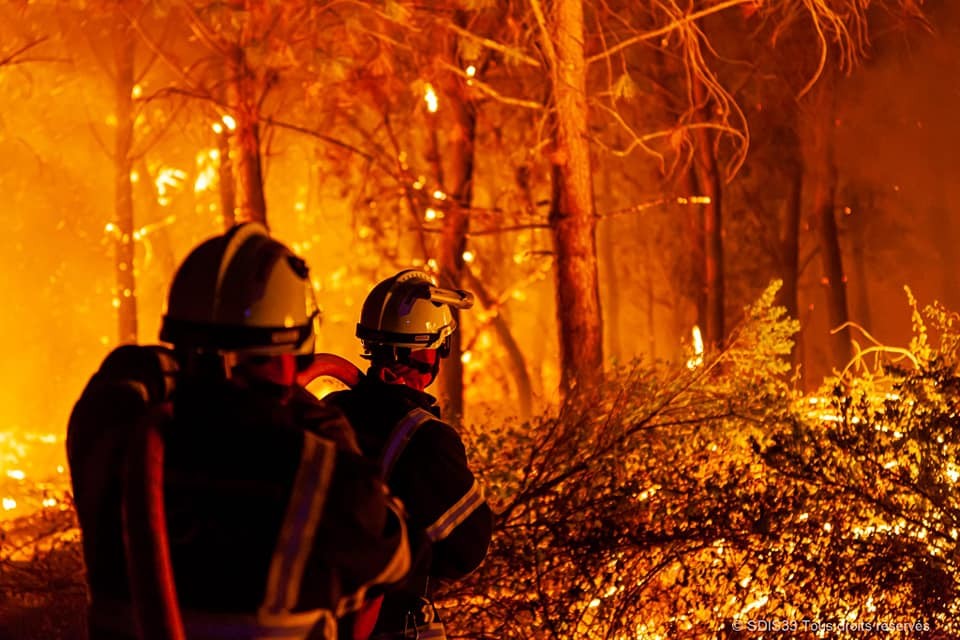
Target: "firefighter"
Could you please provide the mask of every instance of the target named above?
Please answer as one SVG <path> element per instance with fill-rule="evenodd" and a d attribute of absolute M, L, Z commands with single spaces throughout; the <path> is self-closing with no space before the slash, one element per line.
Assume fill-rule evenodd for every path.
<path fill-rule="evenodd" d="M 459 579 L 478 567 L 485 557 L 492 532 L 492 513 L 469 467 L 463 443 L 455 430 L 441 419 L 435 399 L 424 391 L 437 377 L 443 356 L 449 355 L 450 336 L 457 328 L 449 307 L 468 308 L 473 298 L 466 292 L 437 288 L 427 273 L 407 269 L 377 284 L 365 300 L 356 332 L 371 366 L 355 387 L 328 395 L 327 399 L 343 411 L 354 427 L 363 454 L 379 461 L 387 486 L 405 505 L 411 530 L 423 531 L 432 543 L 431 562 L 407 581 L 402 588 L 385 595 L 373 637 L 378 639 L 443 637 L 432 603 L 431 589 L 442 581 Z"/>
<path fill-rule="evenodd" d="M 164 482 L 168 545 L 175 585 L 187 638 L 337 638 L 337 619 L 361 609 L 369 594 L 404 579 L 411 567 L 411 544 L 400 504 L 387 494 L 376 466 L 360 454 L 352 430 L 339 411 L 294 384 L 298 357 L 311 355 L 319 313 L 305 263 L 258 224 L 247 223 L 198 245 L 175 274 L 159 337 L 174 348 L 122 346 L 109 355 L 73 409 L 68 432 L 68 457 L 83 542 L 90 598 L 88 626 L 91 640 L 131 638 L 137 633 L 124 556 L 121 507 L 125 439 L 150 405 L 169 401 L 172 417 L 162 425 L 165 448 Z"/>

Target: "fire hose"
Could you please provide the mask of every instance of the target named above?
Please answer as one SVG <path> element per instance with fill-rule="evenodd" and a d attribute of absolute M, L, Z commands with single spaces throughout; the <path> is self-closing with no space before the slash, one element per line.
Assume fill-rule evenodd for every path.
<path fill-rule="evenodd" d="M 172 418 L 172 405 L 168 402 L 152 408 L 133 431 L 125 466 L 122 499 L 122 520 L 124 547 L 136 629 L 139 640 L 187 640 L 177 595 L 171 560 L 164 504 L 164 444 L 162 426 Z M 315 355 L 310 365 L 296 376 L 298 384 L 305 386 L 318 377 L 330 376 L 353 388 L 359 382 L 361 373 L 357 367 L 342 357 L 327 353 Z"/>

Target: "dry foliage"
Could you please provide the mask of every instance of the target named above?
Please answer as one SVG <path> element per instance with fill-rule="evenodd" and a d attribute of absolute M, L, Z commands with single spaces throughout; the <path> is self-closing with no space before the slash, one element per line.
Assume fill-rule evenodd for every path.
<path fill-rule="evenodd" d="M 466 582 L 449 589 L 443 605 L 454 638 L 703 638 L 732 636 L 736 625 L 754 619 L 840 623 L 919 622 L 940 638 L 958 633 L 957 535 L 956 468 L 958 381 L 955 371 L 954 315 L 933 311 L 944 334 L 938 349 L 921 338 L 912 345 L 922 366 L 908 372 L 888 366 L 829 382 L 820 396 L 802 397 L 788 384 L 785 360 L 796 325 L 772 305 L 774 287 L 752 308 L 730 347 L 699 368 L 678 372 L 639 364 L 622 374 L 619 384 L 593 405 L 536 422 L 473 434 L 490 498 L 499 512 L 497 532 L 488 562 Z"/>

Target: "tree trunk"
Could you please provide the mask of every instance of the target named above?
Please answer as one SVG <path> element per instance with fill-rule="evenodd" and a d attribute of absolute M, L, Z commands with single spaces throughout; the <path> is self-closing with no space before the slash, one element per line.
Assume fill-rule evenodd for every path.
<path fill-rule="evenodd" d="M 473 190 L 474 152 L 476 129 L 476 109 L 465 92 L 465 87 L 460 79 L 452 79 L 444 91 L 449 111 L 454 121 L 448 137 L 445 153 L 448 171 L 444 174 L 437 143 L 434 138 L 433 150 L 436 156 L 436 175 L 443 185 L 451 204 L 443 219 L 438 262 L 442 286 L 461 288 L 464 275 L 464 254 L 466 250 Z M 440 397 L 446 416 L 459 421 L 464 416 L 462 346 L 463 333 L 462 327 L 451 336 L 451 353 L 441 370 L 440 383 Z M 457 39 L 454 38 L 448 54 L 453 62 L 457 62 Z M 458 10 L 455 20 L 459 26 L 466 27 L 466 15 Z M 460 310 L 452 309 L 454 318 L 460 326 Z M 436 127 L 432 127 L 432 135 L 436 137 Z"/>
<path fill-rule="evenodd" d="M 705 275 L 706 256 L 704 229 L 704 209 L 700 206 L 682 206 L 682 213 L 686 219 L 689 255 L 684 266 L 688 267 L 689 287 L 686 293 L 695 306 L 696 316 L 695 322 L 703 331 L 707 323 L 707 291 Z M 684 183 L 687 197 L 700 194 L 701 190 L 695 167 L 691 166 L 685 173 Z M 691 328 L 685 326 L 683 331 L 687 331 Z"/>
<path fill-rule="evenodd" d="M 217 132 L 218 160 L 218 182 L 221 210 L 221 216 L 224 229 L 228 230 L 236 224 L 236 187 L 231 159 L 230 146 L 230 132 L 221 127 Z"/>
<path fill-rule="evenodd" d="M 783 283 L 779 296 L 780 302 L 786 309 L 790 318 L 799 319 L 798 285 L 799 281 L 799 239 L 802 214 L 802 194 L 804 178 L 803 164 L 799 159 L 798 155 L 795 155 L 796 160 L 789 163 L 789 182 L 784 215 L 784 224 L 781 238 L 783 259 L 781 276 Z"/>
<path fill-rule="evenodd" d="M 847 229 L 851 236 L 851 250 L 854 268 L 855 290 L 853 313 L 853 317 L 859 325 L 869 332 L 872 324 L 866 260 L 865 234 L 866 230 L 864 223 L 866 216 L 874 215 L 873 207 L 868 207 L 866 203 L 861 200 L 860 194 L 854 194 L 850 204 L 850 209 L 844 212 L 849 213 Z M 951 235 L 951 225 L 948 215 L 942 218 L 941 230 L 944 238 L 949 239 Z M 942 257 L 946 259 L 949 253 L 942 252 Z M 948 260 L 944 260 L 943 264 L 948 264 Z"/>
<path fill-rule="evenodd" d="M 117 307 L 118 331 L 119 344 L 136 343 L 138 335 L 135 271 L 135 253 L 133 197 L 131 180 L 134 121 L 132 93 L 135 82 L 134 65 L 135 40 L 129 23 L 118 10 L 114 38 L 114 49 L 116 70 L 115 95 L 116 127 L 114 153 L 114 166 L 116 245 L 115 257 L 116 281 L 115 303 Z"/>
<path fill-rule="evenodd" d="M 799 144 L 793 160 L 789 165 L 789 181 L 782 237 L 782 287 L 779 293 L 780 303 L 785 307 L 789 317 L 799 320 L 799 280 L 800 276 L 799 251 L 800 228 L 802 217 L 804 173 L 804 166 L 800 156 Z M 794 365 L 801 364 L 800 344 L 801 336 L 798 332 L 791 353 L 791 360 Z"/>
<path fill-rule="evenodd" d="M 813 120 L 812 150 L 813 165 L 808 167 L 813 173 L 813 212 L 817 230 L 823 274 L 821 281 L 824 287 L 831 331 L 831 347 L 834 366 L 844 366 L 852 356 L 849 328 L 837 329 L 848 322 L 849 317 L 845 277 L 835 215 L 835 198 L 837 186 L 837 170 L 834 151 L 835 105 L 836 100 L 835 73 L 829 66 L 813 92 L 810 116 Z"/>
<path fill-rule="evenodd" d="M 235 126 L 231 136 L 231 160 L 234 170 L 236 189 L 235 193 L 236 197 L 235 209 L 237 222 L 245 222 L 252 221 L 267 225 L 267 216 L 261 162 L 258 101 L 256 94 L 256 82 L 247 65 L 242 47 L 237 46 L 230 61 L 228 84 L 228 100 L 233 112 Z"/>
<path fill-rule="evenodd" d="M 456 119 L 447 146 L 449 196 L 453 203 L 447 211 L 443 220 L 439 258 L 441 282 L 447 286 L 461 288 L 464 271 L 464 255 L 469 227 L 474 165 L 474 144 L 476 124 L 476 117 L 473 105 L 460 93 L 451 92 L 450 107 Z M 451 337 L 451 356 L 444 366 L 441 378 L 441 396 L 445 401 L 445 412 L 455 419 L 463 416 L 463 403 L 462 330 L 458 330 Z M 460 310 L 453 309 L 454 319 L 460 324 Z"/>
<path fill-rule="evenodd" d="M 602 376 L 603 366 L 602 340 L 602 322 L 598 288 L 595 205 L 593 200 L 591 166 L 587 135 L 588 115 L 586 95 L 586 67 L 584 55 L 584 21 L 582 0 L 558 0 L 553 4 L 550 25 L 550 37 L 557 53 L 551 69 L 555 117 L 554 147 L 552 162 L 553 191 L 549 220 L 555 244 L 557 317 L 560 337 L 561 395 L 566 397 L 591 387 Z"/>
<path fill-rule="evenodd" d="M 710 129 L 704 128 L 695 128 L 697 158 L 695 164 L 699 185 L 703 194 L 709 198 L 709 202 L 703 205 L 704 259 L 704 275 L 706 294 L 706 308 L 704 333 L 705 343 L 717 348 L 721 347 L 725 338 L 725 310 L 722 223 L 722 194 L 723 182 L 715 151 L 715 136 Z M 701 82 L 695 78 L 694 83 L 695 96 L 704 113 L 708 112 L 711 103 Z"/>

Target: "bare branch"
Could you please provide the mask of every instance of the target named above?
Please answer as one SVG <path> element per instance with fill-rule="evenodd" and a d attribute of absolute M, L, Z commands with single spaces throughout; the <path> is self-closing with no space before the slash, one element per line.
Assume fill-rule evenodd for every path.
<path fill-rule="evenodd" d="M 172 58 L 169 53 L 162 49 L 143 28 L 139 18 L 126 13 L 126 17 L 137 32 L 141 39 L 154 54 L 155 56 L 164 61 L 171 70 L 178 75 L 187 87 L 190 87 L 191 97 L 202 97 L 197 94 L 202 90 L 194 85 L 190 77 L 186 72 L 182 65 Z M 213 97 L 208 94 L 201 99 L 213 101 Z"/>
<path fill-rule="evenodd" d="M 226 58 L 231 56 L 230 46 L 223 42 L 216 34 L 210 30 L 196 11 L 196 9 L 185 0 L 179 3 L 187 16 L 189 25 L 191 29 L 199 39 L 203 42 L 213 51 Z"/>
<path fill-rule="evenodd" d="M 474 33 L 448 20 L 438 20 L 438 23 L 443 27 L 454 32 L 460 36 L 478 43 L 487 48 L 502 53 L 510 59 L 515 59 L 528 65 L 538 68 L 542 67 L 540 61 L 528 55 L 522 51 Z"/>
<path fill-rule="evenodd" d="M 26 43 L 0 59 L 0 67 L 18 64 L 22 64 L 31 61 L 41 61 L 41 59 L 29 59 L 22 57 L 25 53 L 49 39 L 49 36 L 44 36 Z"/>
<path fill-rule="evenodd" d="M 548 229 L 550 226 L 546 223 L 529 223 L 527 224 L 522 224 L 499 227 L 495 227 L 469 231 L 465 234 L 469 237 L 488 235 L 495 235 L 500 233 L 515 232 L 534 229 Z M 425 233 L 432 233 L 437 234 L 442 233 L 442 229 L 430 227 L 419 226 L 412 229 L 421 231 Z"/>
<path fill-rule="evenodd" d="M 261 122 L 280 128 L 297 132 L 323 141 L 351 152 L 360 156 L 369 161 L 375 160 L 373 155 L 339 139 L 323 134 L 315 130 L 295 124 L 282 121 L 269 117 L 262 117 Z"/>
<path fill-rule="evenodd" d="M 557 55 L 552 38 L 540 0 L 529 0 L 532 11 L 533 10 L 541 35 L 540 40 L 547 57 L 550 69 L 555 70 Z"/>
<path fill-rule="evenodd" d="M 753 4 L 756 0 L 726 0 L 713 6 L 686 15 L 658 29 L 638 34 L 619 43 L 598 54 L 588 57 L 586 63 L 590 64 L 611 56 L 638 43 L 660 37 L 705 17 L 744 4 Z"/>
<path fill-rule="evenodd" d="M 501 103 L 536 110 L 544 110 L 544 105 L 538 102 L 509 96 L 504 96 L 487 84 L 474 77 L 469 76 L 465 71 L 445 61 L 441 63 L 442 67 L 456 74 L 468 82 L 469 86 L 477 89 L 486 95 Z"/>

